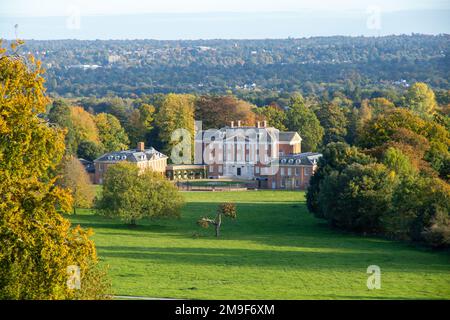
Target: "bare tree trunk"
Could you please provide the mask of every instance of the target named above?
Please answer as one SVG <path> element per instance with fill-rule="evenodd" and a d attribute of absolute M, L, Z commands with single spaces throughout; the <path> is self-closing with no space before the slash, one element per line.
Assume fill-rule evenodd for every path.
<path fill-rule="evenodd" d="M 221 219 L 221 213 L 218 213 L 216 219 L 215 223 L 216 237 L 218 238 L 220 235 Z"/>
<path fill-rule="evenodd" d="M 215 227 L 216 235 L 217 239 L 220 235 L 220 224 L 216 224 Z"/>

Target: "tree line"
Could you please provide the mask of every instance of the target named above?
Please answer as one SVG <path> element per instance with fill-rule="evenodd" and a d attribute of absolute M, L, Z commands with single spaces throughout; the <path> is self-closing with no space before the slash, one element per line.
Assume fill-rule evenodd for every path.
<path fill-rule="evenodd" d="M 449 35 L 432 36 L 415 34 L 409 35 L 378 37 L 316 37 L 304 39 L 162 41 L 147 40 L 99 41 L 60 40 L 56 41 L 28 41 L 22 51 L 36 54 L 47 69 L 46 75 L 48 90 L 51 94 L 66 97 L 95 96 L 102 97 L 111 94 L 131 98 L 145 94 L 166 93 L 224 94 L 230 89 L 236 94 L 242 90 L 250 93 L 256 90 L 289 93 L 298 91 L 305 95 L 318 94 L 325 90 L 344 89 L 348 78 L 362 90 L 378 87 L 382 89 L 402 87 L 401 79 L 411 83 L 420 81 L 426 82 L 436 89 L 448 89 L 449 62 Z M 99 68 L 83 70 L 82 65 L 99 65 Z"/>

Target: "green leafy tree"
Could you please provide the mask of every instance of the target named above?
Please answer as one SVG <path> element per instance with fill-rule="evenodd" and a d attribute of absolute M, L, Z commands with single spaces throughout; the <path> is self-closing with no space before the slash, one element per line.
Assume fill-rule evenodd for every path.
<path fill-rule="evenodd" d="M 418 175 L 410 175 L 404 177 L 396 187 L 393 195 L 392 206 L 383 219 L 387 234 L 396 238 L 406 240 L 424 241 L 432 246 L 439 247 L 446 247 L 450 246 L 450 188 L 448 184 L 439 179 L 433 178 L 425 178 Z"/>
<path fill-rule="evenodd" d="M 352 164 L 341 172 L 333 171 L 326 177 L 322 183 L 318 198 L 319 208 L 323 217 L 327 220 L 334 226 L 349 230 L 361 232 L 383 232 L 382 214 L 390 209 L 392 195 L 395 178 L 385 166 L 381 164 L 370 164 L 366 165 L 356 164 Z"/>
<path fill-rule="evenodd" d="M 272 126 L 281 131 L 287 131 L 287 128 L 285 127 L 286 119 L 286 114 L 283 109 L 281 109 L 278 105 L 274 104 L 271 104 L 271 105 L 263 107 L 257 108 L 255 110 L 256 115 L 263 119 L 267 121 L 269 126 Z"/>
<path fill-rule="evenodd" d="M 75 131 L 71 119 L 71 110 L 65 101 L 61 100 L 54 100 L 48 114 L 48 119 L 50 123 L 57 124 L 60 128 L 64 128 L 66 130 L 65 137 L 66 152 L 70 155 L 76 154 L 77 150 Z"/>
<path fill-rule="evenodd" d="M 110 114 L 102 113 L 96 115 L 94 119 L 99 133 L 99 137 L 105 151 L 107 152 L 123 150 L 128 149 L 129 141 L 128 137 L 117 118 Z"/>
<path fill-rule="evenodd" d="M 298 97 L 293 99 L 290 107 L 286 115 L 286 127 L 290 130 L 298 132 L 302 139 L 302 149 L 305 151 L 316 151 L 322 140 L 324 134 L 324 130 L 320 124 L 320 123 L 313 111 L 306 106 L 302 97 Z"/>
<path fill-rule="evenodd" d="M 136 225 L 138 220 L 145 218 L 179 217 L 183 199 L 174 185 L 158 173 L 146 169 L 143 173 L 136 165 L 126 162 L 122 162 L 109 168 L 104 177 L 103 191 L 102 198 L 98 201 L 97 206 L 101 213 L 108 216 L 117 217 L 131 225 Z"/>
<path fill-rule="evenodd" d="M 331 142 L 344 142 L 347 134 L 347 129 L 348 121 L 345 113 L 340 106 L 333 103 L 329 103 L 324 105 L 320 106 L 316 113 L 321 125 L 324 129 L 323 145 L 325 145 Z"/>
<path fill-rule="evenodd" d="M 104 149 L 102 145 L 89 141 L 81 141 L 81 142 L 78 146 L 77 154 L 79 158 L 86 159 L 84 160 L 92 161 L 96 159 L 101 156 L 104 152 Z"/>
<path fill-rule="evenodd" d="M 356 163 L 365 165 L 375 162 L 375 159 L 359 151 L 356 147 L 352 147 L 345 143 L 341 142 L 328 144 L 322 151 L 323 157 L 319 160 L 317 172 L 311 177 L 306 196 L 308 209 L 320 218 L 324 218 L 323 213 L 320 211 L 318 198 L 323 181 L 330 173 L 335 171 L 339 173 L 345 169 L 348 166 Z"/>
<path fill-rule="evenodd" d="M 416 168 L 412 164 L 410 158 L 406 155 L 400 150 L 394 147 L 390 147 L 385 151 L 383 159 L 383 163 L 397 174 L 402 176 L 416 173 Z"/>

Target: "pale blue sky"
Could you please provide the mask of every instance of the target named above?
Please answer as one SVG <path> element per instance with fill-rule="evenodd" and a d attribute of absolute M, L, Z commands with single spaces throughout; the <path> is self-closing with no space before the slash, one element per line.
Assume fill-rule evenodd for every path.
<path fill-rule="evenodd" d="M 445 0 L 372 0 L 272 0 L 0 0 L 0 15 L 7 16 L 65 16 L 73 5 L 78 7 L 82 15 L 111 15 L 153 13 L 220 12 L 263 12 L 317 10 L 345 11 L 354 10 L 360 11 L 372 6 L 377 6 L 384 12 L 411 10 L 438 9 L 450 9 L 450 1 Z"/>
<path fill-rule="evenodd" d="M 12 39 L 16 37 L 16 30 L 14 26 L 18 24 L 17 37 L 24 39 L 162 39 L 261 38 L 276 38 L 345 35 L 355 36 L 360 35 L 375 36 L 395 34 L 423 33 L 427 34 L 450 33 L 450 0 L 328 0 L 305 1 L 301 0 L 145 0 L 0 0 L 0 38 Z"/>

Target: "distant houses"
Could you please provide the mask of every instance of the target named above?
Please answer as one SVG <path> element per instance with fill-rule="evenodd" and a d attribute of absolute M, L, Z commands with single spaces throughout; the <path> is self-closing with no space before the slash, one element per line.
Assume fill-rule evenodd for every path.
<path fill-rule="evenodd" d="M 276 128 L 268 126 L 266 121 L 257 122 L 255 126 L 241 126 L 241 121 L 237 121 L 235 126 L 234 121 L 228 126 L 215 131 L 215 135 L 221 138 L 210 140 L 210 131 L 203 131 L 197 132 L 195 142 L 195 159 L 194 164 L 183 165 L 173 164 L 168 164 L 168 157 L 152 147 L 146 149 L 143 142 L 138 143 L 136 149 L 106 153 L 94 161 L 93 164 L 83 163 L 90 174 L 95 184 L 103 184 L 104 175 L 110 166 L 125 161 L 136 164 L 141 170 L 150 169 L 165 175 L 170 180 L 219 179 L 224 178 L 254 181 L 257 188 L 264 189 L 299 190 L 307 188 L 310 179 L 317 168 L 318 161 L 322 155 L 318 153 L 301 153 L 301 138 L 297 132 L 279 132 Z M 254 135 L 253 139 L 247 136 L 248 131 Z M 268 144 L 261 144 L 263 139 L 268 140 Z"/>

